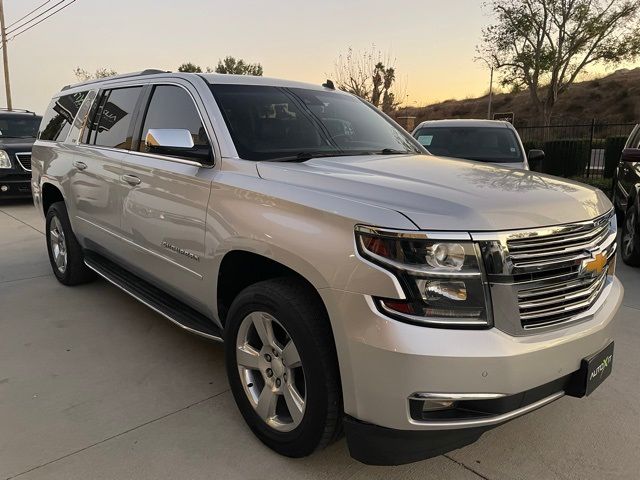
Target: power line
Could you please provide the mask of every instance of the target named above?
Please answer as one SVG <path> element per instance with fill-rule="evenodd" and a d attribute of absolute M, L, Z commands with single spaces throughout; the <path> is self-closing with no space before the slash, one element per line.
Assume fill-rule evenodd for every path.
<path fill-rule="evenodd" d="M 51 2 L 53 0 L 46 0 L 46 1 L 22 17 L 12 23 L 5 28 L 10 28 L 21 21 L 37 11 L 47 4 Z"/>
<path fill-rule="evenodd" d="M 28 20 L 21 25 L 19 25 L 7 31 L 7 35 L 9 35 L 24 27 L 29 25 L 37 19 L 49 12 L 66 1 L 68 0 L 60 0 L 60 1 L 32 18 Z M 49 17 L 45 17 L 45 19 L 47 18 Z"/>
<path fill-rule="evenodd" d="M 53 12 L 37 22 L 28 26 L 28 27 L 21 31 L 12 35 L 9 40 L 13 40 L 17 37 L 35 27 L 49 18 L 60 12 L 68 7 L 78 0 L 71 0 L 71 1 L 59 9 Z M 13 33 L 17 29 L 15 29 L 8 33 Z M 59 2 L 58 5 L 63 2 Z M 21 28 L 23 27 L 18 27 Z"/>

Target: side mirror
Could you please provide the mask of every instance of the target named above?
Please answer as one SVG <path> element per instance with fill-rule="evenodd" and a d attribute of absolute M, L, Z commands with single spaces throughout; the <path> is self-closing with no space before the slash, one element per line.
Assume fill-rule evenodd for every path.
<path fill-rule="evenodd" d="M 211 160 L 211 148 L 208 146 L 198 146 L 194 145 L 193 138 L 189 130 L 183 129 L 149 129 L 145 139 L 145 147 L 148 152 L 163 155 L 188 158 L 204 162 Z"/>
<path fill-rule="evenodd" d="M 542 168 L 542 163 L 545 157 L 545 151 L 537 149 L 533 149 L 528 152 L 528 162 L 531 170 L 535 171 L 540 172 Z"/>
<path fill-rule="evenodd" d="M 640 162 L 640 149 L 632 148 L 625 148 L 622 153 L 621 160 L 621 161 L 626 162 Z"/>

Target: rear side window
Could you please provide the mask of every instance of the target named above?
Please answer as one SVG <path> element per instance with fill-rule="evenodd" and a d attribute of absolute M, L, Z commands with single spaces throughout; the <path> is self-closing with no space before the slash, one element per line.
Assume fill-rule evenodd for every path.
<path fill-rule="evenodd" d="M 640 149 L 640 126 L 637 126 L 634 134 L 633 131 L 629 139 L 627 147 L 628 148 Z"/>
<path fill-rule="evenodd" d="M 155 87 L 152 96 L 144 121 L 139 150 L 146 153 L 145 139 L 149 129 L 187 129 L 191 134 L 195 147 L 209 147 L 210 143 L 203 124 L 193 100 L 189 94 L 182 88 L 175 86 L 161 85 Z"/>
<path fill-rule="evenodd" d="M 121 149 L 129 149 L 131 145 L 132 134 L 131 129 L 132 117 L 142 89 L 142 87 L 131 87 L 109 90 L 104 92 L 99 105 L 95 120 L 92 125 L 92 129 L 89 138 L 89 143 L 99 146 Z"/>
<path fill-rule="evenodd" d="M 53 99 L 49 106 L 41 124 L 41 130 L 38 136 L 39 140 L 56 141 L 65 141 L 72 123 L 87 94 L 86 91 L 61 96 Z"/>

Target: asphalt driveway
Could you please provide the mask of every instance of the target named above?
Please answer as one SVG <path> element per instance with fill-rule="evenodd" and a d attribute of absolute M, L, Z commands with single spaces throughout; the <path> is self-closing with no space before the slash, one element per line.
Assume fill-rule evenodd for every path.
<path fill-rule="evenodd" d="M 623 479 L 640 478 L 640 269 L 631 269 L 619 263 L 618 271 L 627 292 L 618 317 L 615 364 L 612 376 L 589 399 L 564 398 L 547 407 L 491 431 L 473 445 L 441 457 L 402 467 L 367 467 L 350 459 L 344 440 L 307 459 L 293 460 L 277 456 L 254 438 L 236 409 L 225 376 L 222 346 L 184 332 L 103 280 L 70 289 L 59 284 L 51 273 L 46 254 L 42 219 L 29 202 L 0 203 L 0 479 L 284 479 Z"/>

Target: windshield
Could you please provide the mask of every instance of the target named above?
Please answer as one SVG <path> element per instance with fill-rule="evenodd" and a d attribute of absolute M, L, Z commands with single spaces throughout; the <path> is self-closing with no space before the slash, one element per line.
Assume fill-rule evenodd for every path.
<path fill-rule="evenodd" d="M 414 135 L 418 141 L 432 154 L 442 156 L 492 162 L 524 162 L 524 157 L 517 138 L 512 129 L 496 127 L 422 127 Z"/>
<path fill-rule="evenodd" d="M 17 115 L 0 115 L 0 138 L 35 138 L 42 118 L 38 116 Z"/>
<path fill-rule="evenodd" d="M 424 153 L 407 133 L 400 130 L 371 107 L 354 97 L 345 94 L 307 89 L 263 86 L 215 84 L 211 87 L 239 155 L 242 159 L 261 160 L 296 159 L 305 160 L 314 156 L 335 156 L 371 153 Z"/>

